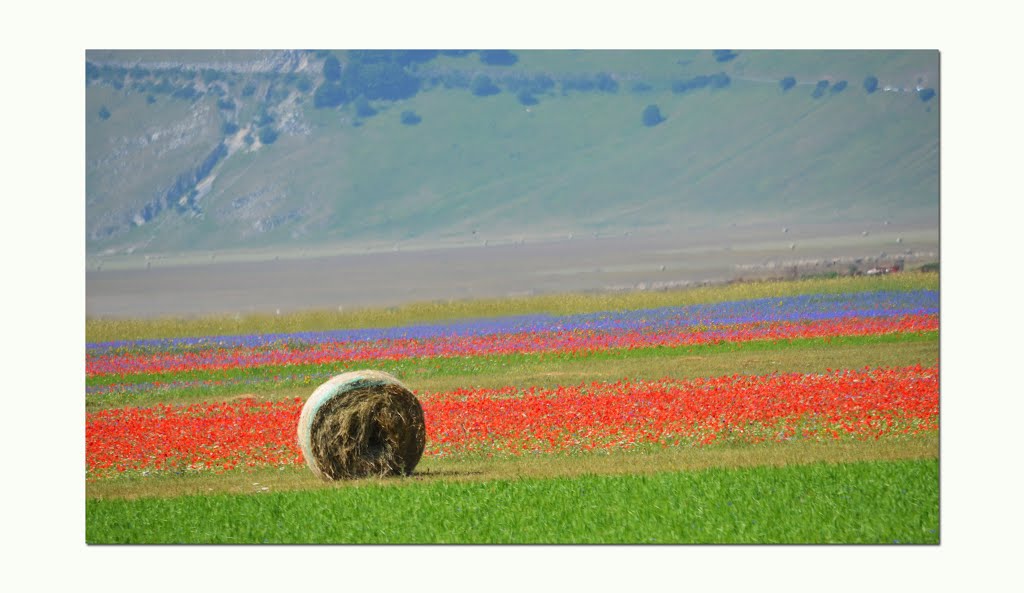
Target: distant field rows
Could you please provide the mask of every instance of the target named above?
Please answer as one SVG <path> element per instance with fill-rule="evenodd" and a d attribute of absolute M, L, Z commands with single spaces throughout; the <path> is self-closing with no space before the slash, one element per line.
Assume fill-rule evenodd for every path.
<path fill-rule="evenodd" d="M 727 343 L 671 348 L 653 348 L 575 353 L 514 354 L 505 356 L 410 359 L 373 365 L 407 382 L 417 394 L 467 388 L 501 388 L 509 385 L 547 387 L 586 380 L 613 382 L 620 379 L 657 380 L 664 377 L 687 378 L 735 373 L 760 374 L 775 372 L 819 373 L 838 368 L 855 368 L 937 363 L 939 352 L 938 332 Z M 112 382 L 87 388 L 86 406 L 89 411 L 114 407 L 229 400 L 244 396 L 270 401 L 308 396 L 316 385 L 338 373 L 367 367 L 366 363 L 337 364 L 282 368 L 250 369 L 179 375 L 170 379 L 165 376 L 134 376 L 129 383 Z"/>
<path fill-rule="evenodd" d="M 373 328 L 150 339 L 124 339 L 86 344 L 86 390 L 88 406 L 129 401 L 123 398 L 148 393 L 150 402 L 161 393 L 174 399 L 176 393 L 209 391 L 210 395 L 260 387 L 292 388 L 362 365 L 386 366 L 400 375 L 428 380 L 432 377 L 474 374 L 510 365 L 534 367 L 563 363 L 570 367 L 604 358 L 631 360 L 650 356 L 695 355 L 741 349 L 812 347 L 817 342 L 855 345 L 869 340 L 887 342 L 886 336 L 924 336 L 938 329 L 938 292 L 921 288 L 935 283 L 929 275 L 905 276 L 894 281 L 858 282 L 843 281 L 799 283 L 790 296 L 704 303 L 690 294 L 675 300 L 693 303 L 655 308 L 619 308 L 571 315 L 521 314 L 477 319 Z M 635 305 L 666 300 L 662 296 L 642 301 L 600 298 L 602 304 Z M 824 287 L 832 289 L 806 295 L 799 290 Z M 720 296 L 733 296 L 735 289 L 719 288 Z M 851 288 L 851 293 L 833 293 L 837 285 Z M 755 285 L 746 294 L 764 292 L 764 286 Z M 866 292 L 865 287 L 889 288 Z M 132 326 L 115 325 L 123 330 Z"/>
<path fill-rule="evenodd" d="M 852 277 L 802 280 L 794 282 L 755 282 L 667 291 L 630 292 L 587 294 L 565 294 L 495 299 L 481 299 L 414 303 L 392 308 L 370 308 L 347 310 L 320 310 L 293 312 L 283 314 L 211 315 L 192 318 L 118 319 L 86 318 L 86 340 L 88 345 L 99 345 L 114 342 L 254 334 L 275 334 L 328 331 L 344 328 L 352 329 L 397 327 L 469 319 L 494 318 L 521 315 L 575 315 L 608 311 L 619 311 L 686 306 L 752 299 L 885 291 L 939 290 L 938 273 L 910 273 L 879 277 Z"/>
<path fill-rule="evenodd" d="M 938 330 L 938 317 L 934 314 L 796 322 L 714 325 L 709 329 L 686 329 L 606 331 L 601 332 L 580 330 L 548 332 L 528 332 L 482 337 L 443 337 L 431 340 L 389 340 L 366 344 L 335 343 L 304 347 L 286 346 L 263 349 L 217 349 L 195 353 L 162 353 L 153 355 L 121 354 L 111 356 L 103 355 L 86 360 L 86 377 L 91 378 L 115 377 L 119 379 L 136 374 L 167 376 L 184 372 L 225 371 L 239 369 L 361 363 L 380 363 L 414 358 L 426 361 L 437 358 L 482 357 L 543 353 L 584 353 L 618 349 L 672 348 L 710 344 L 874 335 L 934 331 Z"/>
<path fill-rule="evenodd" d="M 276 393 L 279 398 L 308 394 L 311 385 L 340 372 L 371 366 L 384 369 L 410 382 L 413 389 L 448 389 L 458 387 L 539 384 L 591 375 L 610 382 L 625 377 L 655 379 L 665 376 L 691 375 L 692 357 L 701 357 L 702 364 L 718 359 L 724 371 L 729 360 L 741 372 L 759 373 L 776 370 L 803 371 L 840 367 L 840 359 L 819 355 L 807 366 L 807 355 L 826 346 L 824 353 L 840 348 L 864 365 L 900 365 L 931 360 L 893 358 L 887 354 L 912 343 L 923 353 L 933 347 L 938 324 L 936 291 L 918 289 L 802 295 L 567 315 L 517 315 L 474 320 L 375 328 L 272 334 L 267 333 L 166 339 L 124 340 L 87 344 L 86 363 L 87 408 L 228 397 L 244 393 Z M 771 365 L 757 358 L 756 352 L 771 352 Z M 797 358 L 806 362 L 794 365 L 785 361 Z"/>

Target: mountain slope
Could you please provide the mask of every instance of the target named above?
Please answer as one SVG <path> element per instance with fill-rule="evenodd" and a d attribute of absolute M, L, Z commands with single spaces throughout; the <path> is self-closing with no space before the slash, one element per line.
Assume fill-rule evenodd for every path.
<path fill-rule="evenodd" d="M 329 52 L 87 52 L 87 252 L 92 253 L 151 253 L 332 244 L 380 246 L 408 240 L 427 242 L 496 240 L 590 232 L 613 233 L 764 223 L 794 225 L 840 219 L 938 221 L 938 52 L 765 52 L 514 51 L 514 65 L 487 65 L 478 53 L 454 55 Z M 328 90 L 344 88 L 349 95 L 338 106 L 318 107 Z M 338 87 L 325 77 L 324 62 L 337 56 L 342 74 Z M 647 127 L 640 117 L 647 105 L 657 105 L 664 121 Z M 862 86 L 867 76 L 877 77 L 878 89 L 870 93 Z M 792 75 L 794 85 L 785 91 L 779 80 Z M 368 98 L 376 93 L 406 95 L 401 98 Z M 411 94 L 397 84 L 414 84 Z"/>

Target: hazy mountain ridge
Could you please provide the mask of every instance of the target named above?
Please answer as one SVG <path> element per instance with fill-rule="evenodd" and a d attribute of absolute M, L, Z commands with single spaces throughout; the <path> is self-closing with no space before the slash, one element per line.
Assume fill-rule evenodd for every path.
<path fill-rule="evenodd" d="M 709 224 L 815 220 L 834 216 L 938 217 L 938 173 L 937 52 L 825 52 L 820 70 L 807 68 L 808 52 L 733 52 L 730 58 L 711 52 L 513 52 L 513 64 L 489 64 L 477 56 L 419 53 L 290 51 L 286 52 L 87 52 L 87 250 L 91 253 L 188 251 L 271 246 L 287 243 L 376 243 L 420 239 L 475 241 L 520 235 L 635 230 Z M 845 81 L 822 79 L 823 87 L 799 69 L 821 77 L 833 57 Z M 795 75 L 792 87 L 772 82 L 774 72 L 785 71 L 789 53 Z M 645 127 L 640 112 L 655 103 L 665 119 Z M 864 82 L 875 75 L 878 89 L 869 94 Z M 337 56 L 340 75 L 324 66 Z M 864 76 L 851 77 L 861 62 Z M 588 59 L 600 67 L 584 71 Z"/>

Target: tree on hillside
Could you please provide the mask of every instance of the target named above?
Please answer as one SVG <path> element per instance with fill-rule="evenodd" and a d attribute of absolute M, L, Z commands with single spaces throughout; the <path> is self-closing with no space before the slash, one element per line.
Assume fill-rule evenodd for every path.
<path fill-rule="evenodd" d="M 328 55 L 324 62 L 322 71 L 325 79 L 328 81 L 338 81 L 341 76 L 341 67 L 338 58 L 332 54 L 333 55 Z"/>
<path fill-rule="evenodd" d="M 723 88 L 727 86 L 731 83 L 730 77 L 723 71 L 713 75 L 700 75 L 688 80 L 677 80 L 672 83 L 671 88 L 673 93 L 681 94 L 694 90 L 705 88 L 709 86 L 713 88 Z"/>
<path fill-rule="evenodd" d="M 227 156 L 228 150 L 224 142 L 220 142 L 216 148 L 210 153 L 196 169 L 193 176 L 193 183 L 197 182 L 208 176 L 213 169 L 220 160 Z"/>
<path fill-rule="evenodd" d="M 878 79 L 874 76 L 869 75 L 865 79 L 863 85 L 864 88 L 867 93 L 870 94 L 876 91 L 878 87 Z"/>
<path fill-rule="evenodd" d="M 815 87 L 814 91 L 812 93 L 812 97 L 816 99 L 822 97 L 829 84 L 828 80 L 819 80 Z"/>
<path fill-rule="evenodd" d="M 922 102 L 927 102 L 936 95 L 935 91 L 931 88 L 926 88 L 919 91 L 919 97 Z"/>
<path fill-rule="evenodd" d="M 377 113 L 377 110 L 372 107 L 367 98 L 363 95 L 361 95 L 355 100 L 354 104 L 357 116 L 362 117 L 371 117 Z"/>
<path fill-rule="evenodd" d="M 561 79 L 561 84 L 562 94 L 566 95 L 568 91 L 591 92 L 596 88 L 597 84 L 595 79 L 585 74 L 578 75 L 568 75 Z"/>
<path fill-rule="evenodd" d="M 787 91 L 795 86 L 796 82 L 795 78 L 792 76 L 788 76 L 780 80 L 780 87 L 783 92 Z"/>
<path fill-rule="evenodd" d="M 201 95 L 192 84 L 188 84 L 174 91 L 171 95 L 174 98 L 193 101 Z"/>
<path fill-rule="evenodd" d="M 525 106 L 530 106 L 535 105 L 539 103 L 538 99 L 532 95 L 528 90 L 522 90 L 517 94 L 517 98 L 520 103 Z"/>
<path fill-rule="evenodd" d="M 407 110 L 402 112 L 401 117 L 401 123 L 405 125 L 415 125 L 421 122 L 422 118 L 412 110 Z"/>
<path fill-rule="evenodd" d="M 258 136 L 261 143 L 268 146 L 277 140 L 279 133 L 270 125 L 260 128 Z"/>
<path fill-rule="evenodd" d="M 339 106 L 345 101 L 346 97 L 344 90 L 338 82 L 325 82 L 317 88 L 314 94 L 314 108 L 331 108 Z"/>
<path fill-rule="evenodd" d="M 470 87 L 472 93 L 477 96 L 488 96 L 500 93 L 500 88 L 495 85 L 487 75 L 478 75 L 473 80 Z"/>
<path fill-rule="evenodd" d="M 507 50 L 480 50 L 480 58 L 481 62 L 488 65 L 503 66 L 510 66 L 514 64 L 518 61 L 518 56 Z"/>
<path fill-rule="evenodd" d="M 426 63 L 436 58 L 441 53 L 437 50 L 401 50 L 393 52 L 393 61 L 401 65 L 406 66 L 418 63 Z"/>
<path fill-rule="evenodd" d="M 842 80 L 833 85 L 830 91 L 833 95 L 841 92 L 846 88 L 848 84 L 846 80 Z"/>
<path fill-rule="evenodd" d="M 297 78 L 295 83 L 296 89 L 301 92 L 305 93 L 309 92 L 312 88 L 312 82 L 307 76 L 301 76 Z"/>
<path fill-rule="evenodd" d="M 277 85 L 272 83 L 268 87 L 263 99 L 264 102 L 268 104 L 279 103 L 287 99 L 289 95 L 288 89 L 282 85 Z"/>
<path fill-rule="evenodd" d="M 274 118 L 272 114 L 264 108 L 254 119 L 255 124 L 258 126 L 264 126 L 272 124 L 274 122 Z"/>
<path fill-rule="evenodd" d="M 162 77 L 160 81 L 153 85 L 151 89 L 153 92 L 161 94 L 171 94 L 175 89 L 174 85 L 171 82 L 168 77 Z"/>
<path fill-rule="evenodd" d="M 666 119 L 662 115 L 658 106 L 653 104 L 651 104 L 644 108 L 642 115 L 642 121 L 645 126 L 650 127 L 656 126 Z"/>
<path fill-rule="evenodd" d="M 507 90 L 514 93 L 526 92 L 532 95 L 549 93 L 555 86 L 555 80 L 548 75 L 544 74 L 526 76 L 522 75 L 515 76 L 503 77 L 503 82 Z"/>
<path fill-rule="evenodd" d="M 223 73 L 219 71 L 212 69 L 203 69 L 200 74 L 201 78 L 204 83 L 208 85 L 216 81 L 224 79 L 225 77 Z"/>
<path fill-rule="evenodd" d="M 356 60 L 351 61 L 343 71 L 340 81 L 346 99 L 364 95 L 371 100 L 387 100 L 391 101 L 410 98 L 418 93 L 420 81 L 398 63 L 387 61 L 382 61 L 378 55 L 374 54 L 371 61 L 367 62 Z"/>
<path fill-rule="evenodd" d="M 99 109 L 98 115 L 102 120 L 106 120 L 110 118 L 111 113 L 105 105 Z"/>
<path fill-rule="evenodd" d="M 610 93 L 617 93 L 619 86 L 618 82 L 607 73 L 602 72 L 597 75 L 597 89 L 600 91 Z"/>
<path fill-rule="evenodd" d="M 672 92 L 678 94 L 685 93 L 691 90 L 702 88 L 708 84 L 707 76 L 701 75 L 688 80 L 677 80 L 672 82 L 671 87 Z"/>

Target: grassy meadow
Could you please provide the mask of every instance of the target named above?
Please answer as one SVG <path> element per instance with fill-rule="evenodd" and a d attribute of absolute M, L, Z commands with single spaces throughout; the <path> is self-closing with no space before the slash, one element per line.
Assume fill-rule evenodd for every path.
<path fill-rule="evenodd" d="M 934 458 L 908 461 L 800 464 L 780 467 L 718 468 L 693 471 L 471 481 L 440 480 L 405 485 L 389 484 L 344 488 L 325 488 L 268 493 L 257 488 L 250 495 L 210 494 L 132 500 L 91 500 L 86 504 L 87 538 L 91 543 L 345 543 L 370 544 L 435 543 L 505 544 L 518 543 L 663 543 L 680 544 L 723 543 L 938 543 L 938 462 Z"/>

